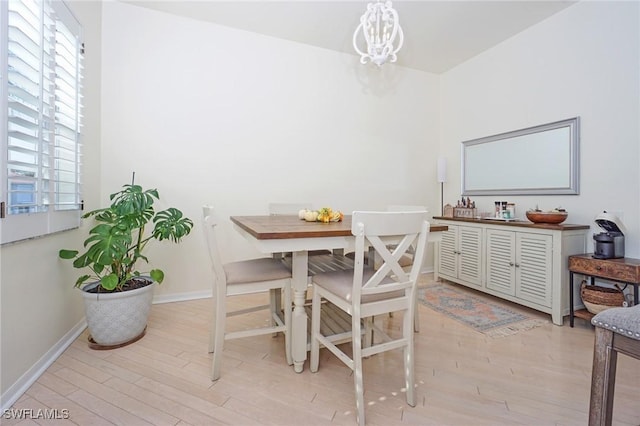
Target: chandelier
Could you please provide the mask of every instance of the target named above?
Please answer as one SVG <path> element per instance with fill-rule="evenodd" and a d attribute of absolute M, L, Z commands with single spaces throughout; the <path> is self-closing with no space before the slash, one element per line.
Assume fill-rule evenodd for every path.
<path fill-rule="evenodd" d="M 403 33 L 399 23 L 398 13 L 393 9 L 391 1 L 386 1 L 378 0 L 374 3 L 369 3 L 365 12 L 360 19 L 360 23 L 356 29 L 353 36 L 353 45 L 356 52 L 361 56 L 360 61 L 363 65 L 371 61 L 379 67 L 387 62 L 395 62 L 397 58 L 396 54 L 402 46 L 403 42 Z M 361 33 L 366 43 L 366 49 L 361 49 L 358 44 L 362 40 Z"/>

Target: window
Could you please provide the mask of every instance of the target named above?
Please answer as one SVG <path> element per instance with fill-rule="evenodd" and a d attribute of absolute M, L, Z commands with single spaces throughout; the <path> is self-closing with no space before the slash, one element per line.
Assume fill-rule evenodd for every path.
<path fill-rule="evenodd" d="M 1 45 L 0 128 L 2 139 L 0 149 L 2 184 L 0 188 L 0 242 L 4 243 L 33 237 L 79 226 L 81 205 L 81 163 L 80 142 L 82 55 L 81 26 L 63 2 L 54 0 L 9 0 L 0 2 Z"/>

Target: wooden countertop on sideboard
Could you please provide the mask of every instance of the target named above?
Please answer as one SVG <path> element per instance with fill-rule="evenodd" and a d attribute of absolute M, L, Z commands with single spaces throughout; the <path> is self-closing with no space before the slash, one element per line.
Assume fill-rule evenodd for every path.
<path fill-rule="evenodd" d="M 511 226 L 532 228 L 564 231 L 569 230 L 589 229 L 590 225 L 572 224 L 551 224 L 535 223 L 525 220 L 517 220 L 509 221 L 490 219 L 464 218 L 458 217 L 452 217 L 434 216 L 433 220 L 447 220 L 451 221 L 473 223 L 486 225 L 490 224 L 504 226 Z"/>

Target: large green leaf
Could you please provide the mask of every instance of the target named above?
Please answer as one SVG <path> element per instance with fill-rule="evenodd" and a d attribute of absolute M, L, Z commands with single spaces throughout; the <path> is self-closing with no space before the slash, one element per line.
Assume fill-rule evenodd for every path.
<path fill-rule="evenodd" d="M 101 286 L 105 288 L 107 290 L 113 290 L 117 287 L 119 283 L 118 276 L 115 274 L 109 274 L 101 279 Z"/>
<path fill-rule="evenodd" d="M 72 259 L 76 257 L 79 252 L 77 250 L 73 250 L 61 249 L 59 252 L 59 257 L 63 259 Z"/>
<path fill-rule="evenodd" d="M 93 228 L 90 232 L 91 236 L 85 241 L 85 246 L 89 246 L 86 253 L 77 259 L 85 258 L 86 263 L 85 266 L 92 263 L 96 263 L 103 266 L 111 265 L 114 262 L 121 262 L 127 257 L 127 253 L 132 243 L 132 239 L 129 232 L 116 226 L 102 224 Z"/>
<path fill-rule="evenodd" d="M 174 242 L 178 242 L 185 236 L 189 234 L 193 226 L 193 222 L 188 218 L 184 217 L 181 211 L 175 208 L 170 208 L 168 209 L 157 213 L 153 220 L 155 224 L 153 236 L 159 240 L 169 239 Z"/>
<path fill-rule="evenodd" d="M 164 280 L 164 273 L 162 270 L 158 269 L 154 269 L 150 271 L 150 275 L 153 280 L 159 284 Z"/>
<path fill-rule="evenodd" d="M 159 199 L 158 191 L 154 189 L 143 191 L 142 187 L 138 185 L 124 185 L 123 189 L 117 193 L 111 194 L 112 208 L 119 216 L 126 215 L 137 215 L 153 207 L 154 199 Z"/>

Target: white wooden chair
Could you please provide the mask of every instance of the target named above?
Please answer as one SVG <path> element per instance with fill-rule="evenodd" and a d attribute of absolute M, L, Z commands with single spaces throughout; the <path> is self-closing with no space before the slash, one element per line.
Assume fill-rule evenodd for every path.
<path fill-rule="evenodd" d="M 387 205 L 387 211 L 395 212 L 404 211 L 428 211 L 426 206 L 414 205 Z M 412 247 L 403 257 L 400 262 L 401 266 L 406 269 L 412 265 L 414 261 L 415 253 L 415 247 Z M 416 306 L 414 312 L 414 332 L 420 332 L 419 323 L 419 311 L 416 298 Z"/>
<path fill-rule="evenodd" d="M 415 407 L 413 324 L 417 281 L 422 265 L 430 226 L 427 220 L 427 212 L 355 212 L 352 218 L 352 232 L 356 239 L 355 266 L 354 271 L 342 271 L 313 275 L 310 371 L 318 372 L 320 344 L 324 346 L 354 371 L 354 378 L 358 423 L 363 426 L 365 422 L 365 411 L 362 362 L 363 358 L 385 351 L 402 348 L 404 353 L 404 371 L 407 404 Z M 336 343 L 344 340 L 344 335 L 326 336 L 320 333 L 321 307 L 323 298 L 351 316 L 351 326 L 352 358 L 337 347 Z M 372 320 L 374 316 L 398 311 L 403 311 L 401 337 L 391 337 Z M 369 243 L 381 260 L 379 269 L 365 268 L 364 263 L 365 248 Z M 409 272 L 405 271 L 399 262 L 413 244 L 415 248 L 415 260 Z M 362 330 L 361 319 L 372 326 L 374 338 L 367 331 L 364 335 L 364 346 L 361 337 Z M 389 237 L 397 240 L 392 249 L 389 245 Z"/>
<path fill-rule="evenodd" d="M 203 206 L 203 223 L 214 276 L 213 285 L 214 310 L 209 343 L 209 352 L 213 352 L 211 379 L 215 381 L 220 378 L 220 371 L 224 341 L 227 340 L 280 332 L 284 333 L 286 359 L 288 364 L 292 365 L 291 349 L 291 271 L 279 260 L 271 258 L 259 258 L 222 264 L 215 231 L 216 222 L 213 215 L 213 209 L 209 206 Z M 232 332 L 227 332 L 225 328 L 227 317 L 237 315 L 250 313 L 261 309 L 269 309 L 272 326 Z M 232 312 L 227 312 L 226 305 L 226 298 L 230 296 L 253 294 L 268 291 L 272 294 L 269 305 L 256 306 Z M 278 304 L 274 303 L 274 291 L 281 292 L 284 296 L 284 309 L 282 313 Z"/>
<path fill-rule="evenodd" d="M 428 212 L 425 206 L 415 205 L 388 205 L 386 210 L 392 212 L 411 211 L 426 211 Z M 399 262 L 402 267 L 406 269 L 411 267 L 414 261 L 415 251 L 415 247 L 411 247 L 402 257 Z M 414 322 L 414 331 L 419 333 L 419 312 L 417 304 L 413 314 L 415 315 Z M 365 251 L 365 264 L 369 264 L 369 253 Z M 351 259 L 353 259 L 355 253 L 352 252 L 345 255 Z"/>

